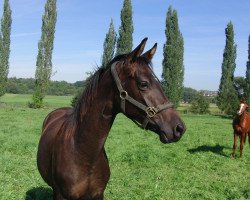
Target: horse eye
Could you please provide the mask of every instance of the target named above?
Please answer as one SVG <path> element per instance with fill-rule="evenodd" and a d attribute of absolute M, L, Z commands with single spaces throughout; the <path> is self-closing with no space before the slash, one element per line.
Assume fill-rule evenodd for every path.
<path fill-rule="evenodd" d="M 146 81 L 141 81 L 137 83 L 139 84 L 138 85 L 139 89 L 144 90 L 148 89 L 149 85 L 150 84 Z"/>

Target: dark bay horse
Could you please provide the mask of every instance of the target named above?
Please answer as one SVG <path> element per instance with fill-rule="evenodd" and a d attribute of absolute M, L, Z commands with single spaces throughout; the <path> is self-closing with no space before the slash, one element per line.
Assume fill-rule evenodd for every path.
<path fill-rule="evenodd" d="M 240 157 L 242 157 L 243 152 L 244 144 L 246 141 L 247 133 L 248 135 L 248 140 L 250 145 L 250 113 L 245 110 L 249 107 L 247 104 L 245 100 L 241 100 L 238 112 L 237 113 L 238 115 L 234 118 L 233 122 L 234 136 L 234 140 L 233 149 L 232 158 L 235 159 L 235 152 L 236 150 L 238 137 L 240 137 Z"/>
<path fill-rule="evenodd" d="M 145 129 L 149 129 L 159 135 L 161 142 L 165 143 L 169 143 L 178 141 L 185 131 L 185 126 L 170 102 L 164 94 L 160 83 L 152 71 L 151 62 L 156 50 L 156 44 L 148 51 L 142 54 L 147 38 L 145 38 L 131 53 L 115 57 L 106 68 L 101 68 L 93 75 L 75 108 L 60 108 L 50 113 L 44 120 L 42 133 L 38 149 L 37 162 L 39 171 L 42 177 L 48 185 L 52 187 L 55 200 L 61 200 L 65 199 L 74 200 L 101 200 L 110 176 L 110 172 L 107 158 L 104 147 L 105 142 L 112 125 L 117 114 L 121 112 Z"/>

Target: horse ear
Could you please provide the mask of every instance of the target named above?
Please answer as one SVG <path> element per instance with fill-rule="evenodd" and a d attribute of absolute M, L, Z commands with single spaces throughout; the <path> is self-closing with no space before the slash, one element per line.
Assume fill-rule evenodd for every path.
<path fill-rule="evenodd" d="M 129 56 L 130 61 L 133 61 L 142 54 L 143 51 L 146 44 L 146 42 L 148 38 L 146 38 L 148 37 L 144 38 L 138 46 L 130 53 L 129 53 L 128 57 Z"/>
<path fill-rule="evenodd" d="M 151 60 L 153 57 L 156 51 L 157 47 L 157 43 L 155 43 L 153 47 L 142 55 L 142 57 L 144 57 L 148 59 L 149 60 Z"/>

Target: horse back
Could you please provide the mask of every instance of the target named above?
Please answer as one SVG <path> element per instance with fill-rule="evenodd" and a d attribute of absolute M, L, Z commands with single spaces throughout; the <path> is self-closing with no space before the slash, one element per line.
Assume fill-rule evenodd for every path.
<path fill-rule="evenodd" d="M 71 114 L 73 112 L 72 108 L 68 107 L 63 107 L 65 108 L 59 108 L 49 113 L 46 117 L 43 122 L 42 131 L 42 135 L 44 132 L 44 131 L 46 128 L 47 127 L 55 121 L 60 120 L 60 118 L 66 117 L 66 116 Z"/>

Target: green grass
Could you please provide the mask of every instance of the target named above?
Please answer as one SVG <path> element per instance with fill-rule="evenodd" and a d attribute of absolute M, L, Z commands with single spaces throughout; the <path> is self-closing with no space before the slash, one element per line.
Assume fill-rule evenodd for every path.
<path fill-rule="evenodd" d="M 177 143 L 164 145 L 159 141 L 158 136 L 148 131 L 141 130 L 123 115 L 118 115 L 115 121 L 106 143 L 106 150 L 108 155 L 111 171 L 111 177 L 105 193 L 105 199 L 110 200 L 151 200 L 194 199 L 200 200 L 207 199 L 250 199 L 250 175 L 249 171 L 250 161 L 250 151 L 248 143 L 245 145 L 243 159 L 232 160 L 231 156 L 233 139 L 231 123 L 232 119 L 209 115 L 197 115 L 187 114 L 182 116 L 187 126 L 187 131 L 181 140 Z M 52 191 L 44 182 L 37 171 L 36 162 L 37 145 L 39 140 L 42 122 L 47 113 L 51 111 L 55 105 L 67 106 L 71 103 L 69 97 L 52 97 L 47 107 L 43 109 L 35 110 L 19 105 L 27 105 L 19 102 L 27 102 L 27 96 L 8 96 L 0 100 L 6 102 L 6 106 L 0 108 L 0 199 L 18 199 L 37 200 L 52 199 Z"/>
<path fill-rule="evenodd" d="M 176 109 L 181 113 L 182 113 L 186 114 L 191 113 L 190 110 L 191 106 L 190 104 L 182 103 L 184 104 L 180 104 L 180 106 Z M 222 113 L 218 107 L 217 108 L 216 104 L 212 104 L 212 102 L 209 106 L 209 113 L 215 115 L 221 115 Z"/>

